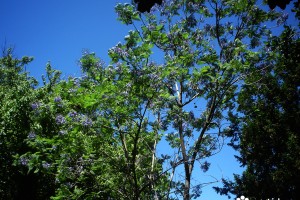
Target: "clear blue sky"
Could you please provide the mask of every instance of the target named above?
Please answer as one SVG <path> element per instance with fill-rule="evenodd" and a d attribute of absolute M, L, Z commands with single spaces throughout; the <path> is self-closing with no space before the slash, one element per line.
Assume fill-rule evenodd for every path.
<path fill-rule="evenodd" d="M 2 49 L 5 45 L 8 47 L 12 45 L 15 49 L 15 55 L 19 57 L 26 56 L 33 56 L 35 59 L 27 68 L 31 75 L 39 79 L 45 71 L 46 62 L 50 61 L 53 67 L 62 71 L 64 76 L 80 76 L 80 69 L 77 63 L 84 48 L 94 52 L 104 60 L 108 65 L 109 59 L 107 54 L 108 49 L 120 42 L 132 27 L 127 27 L 116 20 L 117 16 L 114 11 L 114 6 L 119 2 L 123 3 L 131 1 L 129 0 L 59 0 L 0 0 L 0 44 Z M 219 178 L 231 178 L 233 173 L 239 173 L 241 170 L 233 155 L 236 153 L 228 147 L 225 147 L 222 152 L 211 159 L 212 163 L 211 168 L 206 174 L 200 173 L 197 169 L 193 175 L 197 182 L 213 181 L 212 176 Z M 212 200 L 216 199 L 220 200 L 228 198 L 217 195 L 211 188 L 213 184 L 203 188 L 202 196 L 198 199 Z"/>
<path fill-rule="evenodd" d="M 116 20 L 117 16 L 114 11 L 114 6 L 119 2 L 126 2 L 126 0 L 90 0 L 86 1 L 80 0 L 28 0 L 24 1 L 14 0 L 0 0 L 0 42 L 1 48 L 5 45 L 10 46 L 11 45 L 15 47 L 15 54 L 20 57 L 26 55 L 35 57 L 34 62 L 28 66 L 27 70 L 34 76 L 39 78 L 44 71 L 46 62 L 51 61 L 53 67 L 62 71 L 67 75 L 80 75 L 80 70 L 77 63 L 80 58 L 83 49 L 89 49 L 94 52 L 104 60 L 109 63 L 107 51 L 119 41 L 127 34 L 129 27 L 127 27 Z"/>

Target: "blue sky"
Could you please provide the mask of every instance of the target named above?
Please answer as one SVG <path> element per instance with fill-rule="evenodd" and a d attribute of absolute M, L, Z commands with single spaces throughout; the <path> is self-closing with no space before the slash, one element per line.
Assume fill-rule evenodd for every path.
<path fill-rule="evenodd" d="M 28 0 L 24 1 L 10 0 L 0 0 L 1 4 L 0 21 L 0 47 L 12 45 L 15 49 L 15 55 L 19 57 L 26 55 L 35 57 L 34 61 L 27 68 L 34 77 L 40 77 L 44 70 L 47 62 L 50 61 L 53 67 L 62 71 L 66 76 L 71 75 L 80 75 L 80 70 L 78 64 L 83 49 L 89 49 L 94 52 L 105 61 L 109 62 L 107 51 L 119 41 L 127 34 L 129 27 L 127 27 L 116 20 L 117 16 L 114 11 L 114 7 L 117 2 L 126 2 L 126 0 L 91 0 L 87 1 L 79 0 L 74 1 L 68 0 Z"/>
<path fill-rule="evenodd" d="M 84 49 L 88 49 L 94 52 L 108 64 L 109 60 L 107 53 L 108 49 L 120 42 L 132 27 L 127 27 L 116 20 L 117 16 L 114 11 L 114 7 L 118 2 L 125 3 L 131 0 L 90 0 L 86 1 L 80 0 L 28 0 L 24 1 L 16 0 L 0 0 L 1 4 L 0 17 L 0 42 L 1 48 L 12 46 L 15 48 L 15 55 L 19 57 L 26 56 L 33 56 L 35 59 L 27 68 L 31 75 L 40 80 L 41 75 L 45 72 L 46 63 L 50 61 L 53 67 L 62 71 L 64 76 L 80 76 L 80 70 L 78 62 Z M 241 169 L 236 161 L 234 157 L 235 152 L 230 148 L 225 146 L 223 151 L 210 159 L 212 162 L 211 169 L 205 174 L 204 174 L 195 169 L 194 178 L 201 182 L 211 181 L 215 180 L 209 176 L 213 176 L 218 179 L 223 178 L 231 178 L 233 173 L 240 173 Z M 213 184 L 203 188 L 202 196 L 198 199 L 209 200 L 216 199 L 220 200 L 228 198 L 217 195 L 211 188 Z"/>

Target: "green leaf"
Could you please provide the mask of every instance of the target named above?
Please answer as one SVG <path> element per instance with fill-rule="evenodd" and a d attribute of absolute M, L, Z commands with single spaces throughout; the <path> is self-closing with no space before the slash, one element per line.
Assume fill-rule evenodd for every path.
<path fill-rule="evenodd" d="M 210 66 L 203 66 L 205 67 L 201 67 L 200 72 L 203 74 L 209 72 Z"/>

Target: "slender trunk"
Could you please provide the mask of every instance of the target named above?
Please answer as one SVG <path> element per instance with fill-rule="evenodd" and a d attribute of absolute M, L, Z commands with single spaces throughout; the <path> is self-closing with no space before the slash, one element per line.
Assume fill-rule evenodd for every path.
<path fill-rule="evenodd" d="M 189 164 L 189 159 L 186 153 L 186 149 L 184 137 L 183 132 L 183 124 L 181 119 L 179 123 L 179 128 L 180 144 L 182 151 L 183 160 L 184 164 L 185 176 L 184 195 L 184 200 L 189 200 L 190 198 L 190 194 L 189 196 L 190 190 L 190 182 L 191 176 Z"/>
<path fill-rule="evenodd" d="M 156 193 L 156 191 L 154 191 L 154 188 L 155 178 L 153 174 L 154 172 L 154 168 L 156 160 L 156 151 L 157 143 L 158 133 L 156 130 L 156 134 L 154 143 L 152 153 L 151 171 L 150 178 L 151 186 L 151 190 L 155 192 L 155 200 L 158 200 Z M 158 125 L 160 122 L 160 114 L 158 114 Z"/>
<path fill-rule="evenodd" d="M 178 129 L 180 140 L 180 145 L 182 152 L 183 161 L 185 173 L 185 179 L 183 200 L 190 200 L 190 189 L 191 173 L 189 163 L 189 158 L 186 151 L 186 148 L 184 136 L 184 131 L 183 122 L 181 114 L 183 113 L 183 107 L 182 109 L 183 101 L 183 97 L 182 99 L 183 90 L 182 92 L 183 86 L 182 88 L 183 84 L 184 83 L 180 82 L 180 87 L 179 89 L 177 83 L 176 86 L 178 97 L 178 105 L 180 108 L 178 123 L 179 127 Z"/>
<path fill-rule="evenodd" d="M 167 192 L 167 200 L 169 200 L 169 196 L 172 184 L 172 181 L 175 173 L 176 167 L 175 165 L 172 169 L 172 172 L 169 180 L 169 184 Z M 174 160 L 175 162 L 177 158 L 175 158 Z"/>
<path fill-rule="evenodd" d="M 190 200 L 190 174 L 189 174 L 187 175 L 186 176 L 186 177 L 184 189 L 184 195 L 183 199 L 186 200 Z"/>

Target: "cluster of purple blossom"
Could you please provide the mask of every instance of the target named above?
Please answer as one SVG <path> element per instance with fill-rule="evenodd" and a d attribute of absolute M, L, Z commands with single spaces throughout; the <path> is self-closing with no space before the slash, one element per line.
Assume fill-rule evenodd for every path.
<path fill-rule="evenodd" d="M 60 96 L 56 97 L 54 99 L 55 104 L 56 103 L 61 103 L 62 100 Z"/>
<path fill-rule="evenodd" d="M 67 132 L 63 130 L 61 130 L 57 133 L 60 135 L 65 135 Z"/>
<path fill-rule="evenodd" d="M 19 161 L 21 165 L 26 166 L 28 164 L 29 160 L 29 159 L 25 157 L 21 157 Z"/>
<path fill-rule="evenodd" d="M 151 24 L 150 24 L 148 25 L 147 26 L 148 30 L 152 31 L 155 30 L 155 26 Z"/>
<path fill-rule="evenodd" d="M 31 104 L 31 108 L 34 110 L 37 110 L 41 105 L 41 103 L 37 102 L 35 102 Z"/>
<path fill-rule="evenodd" d="M 76 87 L 80 87 L 80 79 L 76 77 L 74 78 L 73 79 L 73 83 Z"/>
<path fill-rule="evenodd" d="M 42 164 L 42 167 L 46 169 L 50 168 L 51 166 L 52 165 L 46 162 Z"/>
<path fill-rule="evenodd" d="M 73 122 L 81 122 L 81 124 L 85 127 L 91 127 L 93 123 L 91 119 L 86 116 L 82 114 L 80 114 L 75 111 L 70 111 L 72 112 L 69 112 L 68 116 L 70 117 Z"/>
<path fill-rule="evenodd" d="M 132 83 L 130 82 L 126 84 L 126 88 L 131 88 L 132 87 Z"/>
<path fill-rule="evenodd" d="M 63 117 L 60 113 L 59 115 L 57 115 L 55 120 L 57 125 L 62 125 L 66 123 L 66 121 L 64 117 L 64 115 Z"/>
<path fill-rule="evenodd" d="M 82 114 L 80 114 L 75 111 L 70 111 L 72 112 L 69 112 L 68 116 L 70 117 L 73 122 L 79 122 L 86 117 Z"/>
<path fill-rule="evenodd" d="M 263 48 L 265 53 L 269 53 L 273 50 L 272 49 L 269 45 L 265 45 L 264 48 Z"/>
<path fill-rule="evenodd" d="M 123 72 L 122 63 L 118 62 L 118 64 L 117 62 L 115 66 L 115 70 L 118 74 L 122 74 Z"/>
<path fill-rule="evenodd" d="M 88 79 L 88 75 L 84 74 L 81 78 L 82 82 L 83 81 Z M 99 63 L 98 61 L 96 65 L 97 65 L 98 67 Z"/>
<path fill-rule="evenodd" d="M 82 125 L 85 127 L 91 127 L 93 123 L 91 119 L 87 117 L 85 117 L 82 121 Z"/>
<path fill-rule="evenodd" d="M 122 56 L 127 57 L 128 55 L 127 51 L 126 51 L 120 47 L 118 46 L 114 47 L 110 50 L 113 52 L 119 55 L 120 56 Z"/>
<path fill-rule="evenodd" d="M 200 30 L 196 30 L 194 36 L 196 41 L 198 41 L 198 42 L 203 40 L 204 32 L 205 31 Z"/>
<path fill-rule="evenodd" d="M 188 9 L 192 11 L 190 12 L 194 12 L 200 10 L 200 5 L 193 2 L 189 2 L 187 5 Z"/>
<path fill-rule="evenodd" d="M 74 93 L 78 90 L 77 89 L 71 88 L 70 90 L 69 88 L 69 93 Z"/>
<path fill-rule="evenodd" d="M 36 134 L 34 132 L 30 132 L 28 135 L 28 139 L 35 139 L 36 138 Z"/>
<path fill-rule="evenodd" d="M 63 106 L 62 102 L 62 98 L 59 96 L 58 96 L 54 98 L 54 101 L 58 107 L 62 107 Z"/>
<path fill-rule="evenodd" d="M 78 116 L 78 113 L 76 111 L 72 111 L 68 114 L 70 118 L 74 121 L 75 121 L 77 116 Z"/>
<path fill-rule="evenodd" d="M 147 75 L 149 76 L 148 77 L 153 80 L 158 80 L 160 77 L 156 74 L 152 73 Z"/>
<path fill-rule="evenodd" d="M 69 188 L 72 188 L 73 186 L 73 184 L 69 182 L 67 182 L 63 184 Z"/>

